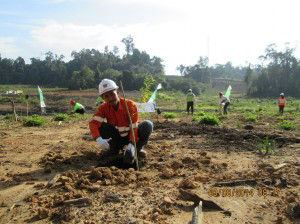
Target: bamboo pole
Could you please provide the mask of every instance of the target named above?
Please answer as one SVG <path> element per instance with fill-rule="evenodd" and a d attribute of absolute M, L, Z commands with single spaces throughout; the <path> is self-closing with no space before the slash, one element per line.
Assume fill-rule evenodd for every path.
<path fill-rule="evenodd" d="M 134 130 L 132 126 L 132 122 L 128 107 L 126 100 L 126 99 L 123 87 L 122 81 L 120 81 L 120 84 L 123 95 L 124 100 L 127 113 L 129 118 L 130 126 L 130 130 L 132 133 L 133 141 L 135 149 L 135 156 L 136 160 L 137 170 L 139 170 L 139 165 L 137 153 L 136 143 L 135 139 L 135 135 Z"/>
<path fill-rule="evenodd" d="M 16 122 L 17 120 L 17 116 L 15 108 L 15 105 L 13 100 L 11 100 L 12 108 L 14 119 Z"/>
<path fill-rule="evenodd" d="M 202 201 L 200 201 L 200 203 L 195 207 L 192 215 L 192 219 L 191 224 L 201 224 L 202 222 L 203 213 L 202 210 Z"/>

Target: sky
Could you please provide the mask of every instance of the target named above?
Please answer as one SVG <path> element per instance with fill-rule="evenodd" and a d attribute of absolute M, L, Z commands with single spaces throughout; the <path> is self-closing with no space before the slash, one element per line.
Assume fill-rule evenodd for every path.
<path fill-rule="evenodd" d="M 295 56 L 300 59 L 300 12 L 300 0 L 294 0 L 141 0 L 0 0 L 0 53 L 2 58 L 10 58 L 14 59 L 21 55 L 29 64 L 31 57 L 43 58 L 45 53 L 50 51 L 58 55 L 64 55 L 66 61 L 71 59 L 71 52 L 94 48 L 102 52 L 107 45 L 111 51 L 115 45 L 120 48 L 120 55 L 124 54 L 125 48 L 121 40 L 129 35 L 133 36 L 135 47 L 142 51 L 146 51 L 151 56 L 162 57 L 166 75 L 180 75 L 176 68 L 179 64 L 188 65 L 195 65 L 201 56 L 209 58 L 209 65 L 224 64 L 229 61 L 235 66 L 259 63 L 258 57 L 264 54 L 266 47 L 270 44 L 274 43 L 278 46 L 278 50 L 283 50 L 287 43 L 296 48 Z"/>

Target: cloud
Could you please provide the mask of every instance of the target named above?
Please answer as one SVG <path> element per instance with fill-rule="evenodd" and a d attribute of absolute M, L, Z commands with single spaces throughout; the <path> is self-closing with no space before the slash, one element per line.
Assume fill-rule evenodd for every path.
<path fill-rule="evenodd" d="M 37 44 L 42 48 L 46 48 L 69 55 L 74 50 L 80 50 L 84 48 L 88 48 L 103 49 L 105 45 L 112 46 L 117 45 L 121 45 L 121 39 L 131 34 L 135 31 L 142 29 L 143 24 L 138 24 L 127 26 L 121 27 L 100 25 L 102 24 L 86 26 L 81 25 L 77 25 L 70 23 L 60 23 L 53 21 L 46 23 L 43 27 L 36 28 L 31 31 L 31 33 L 33 40 Z"/>
<path fill-rule="evenodd" d="M 196 0 L 179 1 L 163 0 L 103 0 L 101 2 L 110 2 L 118 7 L 122 5 L 139 4 L 147 8 L 148 5 L 166 8 L 170 12 L 176 12 L 172 15 L 166 14 L 167 19 L 161 20 L 148 19 L 141 23 L 134 17 L 127 21 L 126 18 L 132 15 L 121 14 L 122 21 L 115 20 L 114 25 L 105 25 L 98 22 L 104 19 L 100 15 L 98 20 L 91 25 L 78 25 L 73 22 L 65 23 L 57 21 L 49 21 L 38 27 L 34 27 L 31 32 L 32 37 L 37 49 L 44 51 L 52 50 L 56 53 L 65 55 L 66 59 L 70 59 L 70 55 L 73 50 L 79 51 L 84 48 L 94 48 L 102 51 L 106 45 L 110 47 L 117 46 L 123 51 L 124 47 L 120 40 L 129 35 L 133 36 L 135 45 L 139 50 L 144 50 L 152 56 L 161 57 L 164 61 L 167 74 L 177 74 L 176 67 L 181 64 L 188 65 L 195 64 L 200 56 L 209 56 L 210 64 L 223 63 L 230 61 L 235 65 L 242 65 L 248 62 L 257 63 L 257 59 L 264 51 L 268 44 L 299 40 L 299 32 L 295 27 L 295 22 L 299 21 L 299 17 L 296 11 L 298 7 L 296 2 L 292 0 L 287 0 L 288 4 L 281 5 L 277 0 L 270 5 L 262 1 L 257 8 L 258 0 L 248 1 L 243 3 L 238 0 L 221 1 L 217 0 L 206 1 Z M 102 5 L 100 1 L 92 0 L 85 0 L 92 4 Z M 284 11 L 292 12 L 284 17 L 277 17 Z M 175 16 L 179 10 L 182 16 Z"/>
<path fill-rule="evenodd" d="M 166 69 L 168 73 L 174 73 L 177 66 L 182 63 L 189 63 L 191 60 L 196 62 L 200 55 L 206 51 L 206 35 L 199 30 L 194 30 L 192 26 L 187 26 L 184 24 L 180 24 L 173 22 L 169 22 L 161 24 L 151 24 L 143 23 L 124 26 L 106 26 L 101 24 L 90 26 L 85 26 L 68 23 L 65 24 L 53 21 L 46 23 L 44 27 L 35 28 L 31 33 L 34 42 L 44 51 L 50 50 L 65 55 L 68 60 L 70 53 L 74 50 L 78 51 L 84 48 L 93 48 L 103 50 L 106 45 L 110 47 L 117 46 L 122 50 L 125 46 L 121 42 L 122 38 L 132 35 L 134 39 L 135 46 L 140 50 L 144 50 L 152 56 L 156 56 L 161 57 L 167 63 Z"/>
<path fill-rule="evenodd" d="M 0 52 L 2 57 L 11 57 L 11 56 L 16 54 L 18 51 L 17 47 L 15 45 L 15 38 L 11 37 L 0 37 L 0 46 L 1 52 Z"/>

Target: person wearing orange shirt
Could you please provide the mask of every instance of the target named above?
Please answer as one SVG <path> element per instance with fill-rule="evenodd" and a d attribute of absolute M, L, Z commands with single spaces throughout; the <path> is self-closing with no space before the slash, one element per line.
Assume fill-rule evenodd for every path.
<path fill-rule="evenodd" d="M 279 113 L 282 115 L 284 111 L 284 107 L 286 106 L 286 99 L 283 92 L 282 94 L 281 92 L 279 99 L 278 97 L 278 101 Z"/>
<path fill-rule="evenodd" d="M 134 131 L 134 136 L 130 128 L 130 123 L 125 104 L 125 98 L 120 98 L 117 91 L 118 87 L 115 82 L 109 79 L 103 79 L 99 85 L 99 93 L 104 101 L 98 108 L 92 119 L 89 123 L 89 126 L 92 136 L 102 150 L 107 150 L 113 154 L 118 154 L 121 149 L 125 149 L 123 159 L 124 163 L 128 164 L 132 164 L 136 161 L 135 154 L 135 149 L 138 153 L 138 156 L 142 157 L 146 157 L 146 152 L 142 149 L 144 145 L 146 145 L 153 130 L 153 123 L 148 120 L 138 123 L 138 110 L 135 102 L 131 100 L 126 99 L 126 101 L 132 122 L 132 127 Z M 132 138 L 135 137 L 136 145 L 136 150 Z"/>

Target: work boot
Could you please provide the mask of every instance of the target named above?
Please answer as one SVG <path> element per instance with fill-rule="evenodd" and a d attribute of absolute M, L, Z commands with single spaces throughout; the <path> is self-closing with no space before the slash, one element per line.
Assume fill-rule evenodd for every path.
<path fill-rule="evenodd" d="M 134 163 L 135 161 L 135 152 L 134 150 L 130 150 L 126 149 L 124 152 L 123 161 L 125 164 L 129 164 L 130 165 Z"/>
<path fill-rule="evenodd" d="M 145 150 L 141 149 L 138 154 L 139 158 L 141 158 L 145 159 L 147 156 L 147 152 Z"/>

